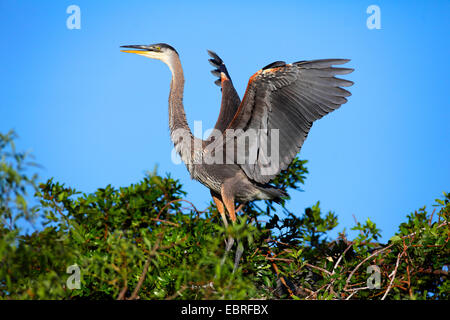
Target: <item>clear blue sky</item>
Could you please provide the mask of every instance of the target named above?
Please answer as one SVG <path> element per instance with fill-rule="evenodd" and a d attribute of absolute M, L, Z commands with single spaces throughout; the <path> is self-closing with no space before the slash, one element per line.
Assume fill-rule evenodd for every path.
<path fill-rule="evenodd" d="M 349 102 L 340 109 L 315 124 L 299 155 L 308 161 L 309 174 L 303 192 L 293 192 L 289 207 L 299 213 L 320 199 L 323 210 L 333 210 L 339 217 L 339 230 L 354 225 L 353 214 L 360 221 L 371 218 L 382 230 L 384 240 L 389 239 L 408 213 L 424 205 L 431 206 L 450 186 L 450 172 L 449 23 L 450 1 L 302 1 L 278 2 L 255 1 L 188 2 L 148 1 L 0 1 L 0 132 L 15 128 L 20 137 L 17 143 L 20 148 L 32 150 L 38 162 L 45 167 L 40 173 L 42 179 L 52 177 L 84 192 L 91 192 L 108 184 L 119 187 L 137 182 L 157 164 L 161 173 L 169 172 L 183 183 L 189 199 L 202 209 L 210 201 L 208 189 L 190 178 L 185 167 L 171 163 L 171 143 L 169 139 L 167 103 L 170 78 L 169 69 L 160 62 L 120 52 L 119 45 L 166 42 L 176 47 L 180 54 L 186 77 L 185 104 L 189 124 L 202 119 L 204 129 L 213 127 L 219 110 L 220 90 L 214 85 L 206 49 L 213 49 L 223 58 L 239 93 L 243 94 L 249 77 L 260 68 L 276 60 L 294 61 L 323 58 L 351 58 L 350 66 L 357 70 L 347 77 L 355 82 Z M 68 30 L 66 8 L 73 3 L 81 8 L 81 30 Z M 369 30 L 366 25 L 368 5 L 377 4 L 381 10 L 381 30 Z"/>

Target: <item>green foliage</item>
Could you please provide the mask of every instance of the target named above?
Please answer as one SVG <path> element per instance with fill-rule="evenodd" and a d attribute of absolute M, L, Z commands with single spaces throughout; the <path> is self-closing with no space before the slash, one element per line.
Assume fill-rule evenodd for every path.
<path fill-rule="evenodd" d="M 24 218 L 31 220 L 36 209 L 35 207 L 30 208 L 26 200 L 27 194 L 27 190 L 35 190 L 36 186 L 37 174 L 29 176 L 26 169 L 36 165 L 32 162 L 28 161 L 30 154 L 16 151 L 14 140 L 17 136 L 12 130 L 6 134 L 0 133 L 0 212 L 3 225 L 7 225 L 11 230 L 17 227 L 16 223 L 19 219 Z"/>
<path fill-rule="evenodd" d="M 362 224 L 358 222 L 352 230 L 360 231 L 354 240 L 348 240 L 344 231 L 333 241 L 327 234 L 338 226 L 337 216 L 333 212 L 323 213 L 318 202 L 302 213 L 290 211 L 286 201 L 279 206 L 269 201 L 264 203 L 252 203 L 244 207 L 237 224 L 224 229 L 218 211 L 212 202 L 201 212 L 188 201 L 180 183 L 169 175 L 161 176 L 155 172 L 147 174 L 140 183 L 117 189 L 109 185 L 91 194 L 84 194 L 51 180 L 36 187 L 36 176 L 28 177 L 27 153 L 16 153 L 13 142 L 14 134 L 0 135 L 0 299 L 276 299 L 282 298 L 303 299 L 448 299 L 449 288 L 447 272 L 449 251 L 448 243 L 449 195 L 437 201 L 436 208 L 431 215 L 423 208 L 411 214 L 387 244 L 378 243 L 380 232 L 375 223 L 369 220 Z M 290 189 L 299 189 L 306 176 L 305 161 L 297 160 L 274 181 L 277 186 Z M 244 248 L 244 254 L 237 270 L 233 273 L 234 254 L 229 253 L 222 265 L 225 247 L 224 241 L 230 233 Z M 33 221 L 38 215 L 42 226 L 31 233 L 20 232 L 24 221 Z M 367 288 L 377 282 L 369 279 L 367 267 L 376 265 L 380 273 L 379 288 Z M 26 190 L 34 190 L 34 200 L 40 204 L 29 209 Z M 77 279 L 73 270 L 80 270 L 79 288 L 76 287 Z"/>

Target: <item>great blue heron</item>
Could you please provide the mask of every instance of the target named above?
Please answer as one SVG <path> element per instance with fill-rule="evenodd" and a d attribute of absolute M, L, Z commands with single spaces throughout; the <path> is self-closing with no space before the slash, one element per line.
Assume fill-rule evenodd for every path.
<path fill-rule="evenodd" d="M 167 64 L 172 73 L 169 100 L 169 124 L 172 140 L 176 150 L 185 164 L 192 177 L 208 187 L 226 228 L 228 225 L 225 208 L 232 222 L 236 222 L 236 202 L 243 204 L 258 199 L 278 201 L 288 196 L 286 192 L 273 186 L 269 183 L 283 170 L 287 168 L 300 150 L 314 121 L 335 110 L 345 103 L 350 92 L 342 88 L 350 86 L 354 83 L 334 76 L 351 73 L 353 69 L 332 67 L 348 62 L 348 59 L 331 59 L 304 61 L 287 64 L 282 61 L 274 62 L 263 68 L 250 77 L 242 102 L 234 87 L 223 61 L 213 51 L 208 51 L 211 63 L 216 69 L 211 72 L 220 78 L 215 82 L 222 88 L 222 101 L 219 115 L 215 128 L 219 133 L 205 140 L 194 137 L 188 125 L 183 105 L 184 77 L 179 55 L 172 46 L 162 43 L 148 45 L 126 45 L 122 51 L 160 60 Z M 232 248 L 234 241 L 230 236 L 226 244 L 226 253 Z M 238 246 L 235 262 L 235 269 L 239 261 L 242 251 Z M 245 139 L 243 144 L 233 143 L 241 139 Z M 276 135 L 272 136 L 270 131 L 275 131 Z M 277 154 L 276 158 L 268 154 Z M 210 161 L 221 159 L 224 161 Z"/>

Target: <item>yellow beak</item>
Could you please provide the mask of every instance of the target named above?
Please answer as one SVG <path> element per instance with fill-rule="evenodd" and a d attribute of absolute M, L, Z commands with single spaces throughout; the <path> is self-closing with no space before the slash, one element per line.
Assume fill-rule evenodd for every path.
<path fill-rule="evenodd" d="M 139 50 L 120 50 L 121 52 L 128 53 L 133 53 L 141 55 L 145 53 L 145 51 Z"/>
<path fill-rule="evenodd" d="M 149 52 L 150 51 L 152 51 L 151 47 L 144 45 L 124 45 L 120 47 L 122 48 L 126 48 L 125 50 L 121 50 L 122 52 L 129 53 L 134 53 L 139 55 L 143 55 Z"/>

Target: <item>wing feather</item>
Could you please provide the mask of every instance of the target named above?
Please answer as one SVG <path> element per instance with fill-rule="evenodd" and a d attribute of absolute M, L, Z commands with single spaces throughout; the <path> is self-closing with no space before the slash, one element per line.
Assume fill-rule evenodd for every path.
<path fill-rule="evenodd" d="M 208 54 L 212 58 L 208 60 L 211 65 L 216 69 L 212 70 L 211 73 L 218 78 L 215 82 L 215 84 L 221 87 L 222 97 L 221 106 L 218 118 L 215 125 L 214 129 L 218 130 L 222 132 L 227 128 L 236 113 L 241 102 L 240 98 L 234 87 L 227 69 L 223 61 L 215 52 L 208 50 Z M 205 141 L 208 143 L 211 141 L 211 136 Z M 214 133 L 210 134 L 213 135 Z"/>
<path fill-rule="evenodd" d="M 249 178 L 259 183 L 266 183 L 273 179 L 282 170 L 286 169 L 300 150 L 307 136 L 314 121 L 337 109 L 346 102 L 350 92 L 342 88 L 351 86 L 354 82 L 334 77 L 338 75 L 345 75 L 351 73 L 354 69 L 337 67 L 333 66 L 348 63 L 348 59 L 325 59 L 321 60 L 304 61 L 288 64 L 277 62 L 265 67 L 250 78 L 244 97 L 227 129 L 239 132 L 232 138 L 236 140 L 249 133 L 253 130 L 257 132 L 254 139 L 245 145 L 246 150 L 236 150 L 238 144 L 235 144 L 235 154 L 242 152 L 248 157 L 240 166 Z M 278 141 L 271 134 L 272 129 L 277 129 Z M 250 156 L 252 150 L 256 152 L 255 158 Z M 277 142 L 272 147 L 271 142 Z M 215 143 L 224 143 L 219 140 Z"/>

